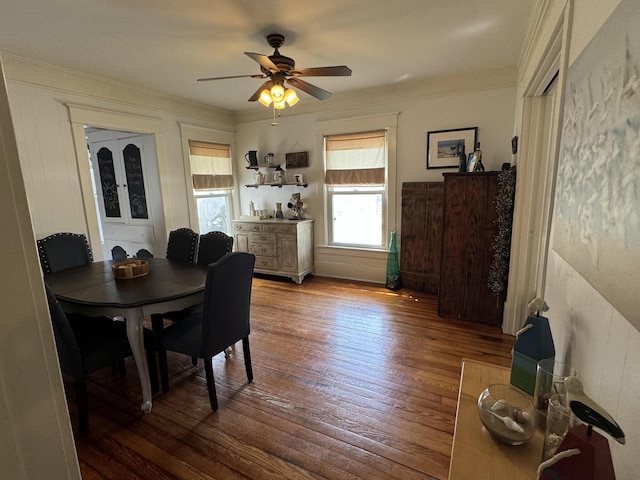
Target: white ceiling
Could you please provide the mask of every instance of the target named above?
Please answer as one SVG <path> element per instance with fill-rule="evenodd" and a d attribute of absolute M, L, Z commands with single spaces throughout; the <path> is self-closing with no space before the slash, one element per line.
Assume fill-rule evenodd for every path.
<path fill-rule="evenodd" d="M 265 107 L 246 101 L 264 80 L 249 78 L 196 83 L 196 78 L 231 75 L 260 74 L 259 65 L 242 52 L 273 53 L 265 38 L 268 33 L 282 33 L 287 38 L 279 53 L 294 59 L 298 68 L 347 64 L 353 71 L 352 77 L 305 77 L 307 81 L 332 92 L 353 90 L 412 80 L 467 73 L 516 65 L 523 44 L 529 14 L 534 0 L 188 0 L 3 0 L 0 9 L 0 51 L 136 85 L 231 110 Z M 298 91 L 301 102 L 319 102 L 315 98 Z"/>

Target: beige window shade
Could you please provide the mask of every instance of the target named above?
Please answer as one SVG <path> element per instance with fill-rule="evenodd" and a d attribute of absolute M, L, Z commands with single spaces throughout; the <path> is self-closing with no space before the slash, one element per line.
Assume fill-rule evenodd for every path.
<path fill-rule="evenodd" d="M 190 140 L 189 143 L 190 164 L 192 176 L 193 186 L 195 190 L 228 190 L 233 188 L 234 184 L 232 173 L 230 150 L 229 145 L 195 141 Z"/>
<path fill-rule="evenodd" d="M 357 185 L 384 186 L 385 180 L 386 131 L 363 132 L 351 134 L 331 135 L 325 137 L 326 163 L 325 181 L 326 185 Z"/>

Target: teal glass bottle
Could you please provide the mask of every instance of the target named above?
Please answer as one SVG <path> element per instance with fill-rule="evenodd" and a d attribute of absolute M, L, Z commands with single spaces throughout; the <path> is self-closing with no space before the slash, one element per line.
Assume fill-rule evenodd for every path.
<path fill-rule="evenodd" d="M 387 264 L 386 281 L 385 287 L 393 291 L 401 287 L 400 272 L 396 239 L 396 231 L 392 231 L 390 235 L 390 240 Z"/>

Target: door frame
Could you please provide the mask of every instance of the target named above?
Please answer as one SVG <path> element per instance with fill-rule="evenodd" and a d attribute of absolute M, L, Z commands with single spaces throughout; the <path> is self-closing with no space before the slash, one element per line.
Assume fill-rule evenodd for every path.
<path fill-rule="evenodd" d="M 514 206 L 514 221 L 509 272 L 509 283 L 503 319 L 503 332 L 514 335 L 522 326 L 528 315 L 528 304 L 534 298 L 544 295 L 555 191 L 558 155 L 560 145 L 565 86 L 568 61 L 572 2 L 568 0 L 561 10 L 532 72 L 526 77 L 520 79 L 520 84 L 524 85 L 522 101 L 521 134 L 521 151 L 517 160 L 517 183 Z M 547 98 L 548 88 L 557 76 L 552 102 Z M 546 18 L 541 12 L 533 18 Z"/>
<path fill-rule="evenodd" d="M 100 216 L 94 200 L 93 184 L 91 176 L 89 163 L 87 159 L 87 142 L 85 132 L 85 127 L 92 127 L 143 134 L 152 134 L 154 139 L 160 184 L 160 195 L 162 207 L 162 212 L 158 212 L 158 224 L 153 223 L 156 234 L 156 244 L 161 245 L 166 244 L 166 218 L 172 218 L 171 212 L 172 208 L 164 192 L 168 192 L 167 177 L 167 155 L 165 149 L 164 128 L 161 120 L 153 118 L 69 103 L 66 105 L 69 111 L 78 172 L 83 202 L 83 206 L 88 235 L 88 239 L 97 260 L 104 260 L 104 255 L 102 249 L 100 231 Z"/>

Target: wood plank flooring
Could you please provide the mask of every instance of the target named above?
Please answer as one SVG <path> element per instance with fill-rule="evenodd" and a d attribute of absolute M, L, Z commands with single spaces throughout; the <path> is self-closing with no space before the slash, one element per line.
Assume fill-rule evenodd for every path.
<path fill-rule="evenodd" d="M 93 375 L 89 382 L 90 434 L 75 438 L 83 479 L 403 479 L 447 479 L 462 357 L 509 366 L 514 338 L 501 333 L 499 328 L 437 317 L 437 296 L 405 289 L 390 291 L 382 286 L 310 276 L 299 286 L 282 279 L 255 277 L 253 290 L 251 343 L 254 383 L 247 384 L 240 342 L 226 361 L 221 354 L 213 360 L 220 409 L 214 414 L 210 410 L 202 361 L 195 368 L 188 357 L 169 353 L 170 392 L 155 394 L 152 413 L 140 412 L 141 394 L 132 358 L 127 360 L 128 373 L 123 379 L 106 369 Z M 67 393 L 75 432 L 77 427 L 71 387 Z"/>

